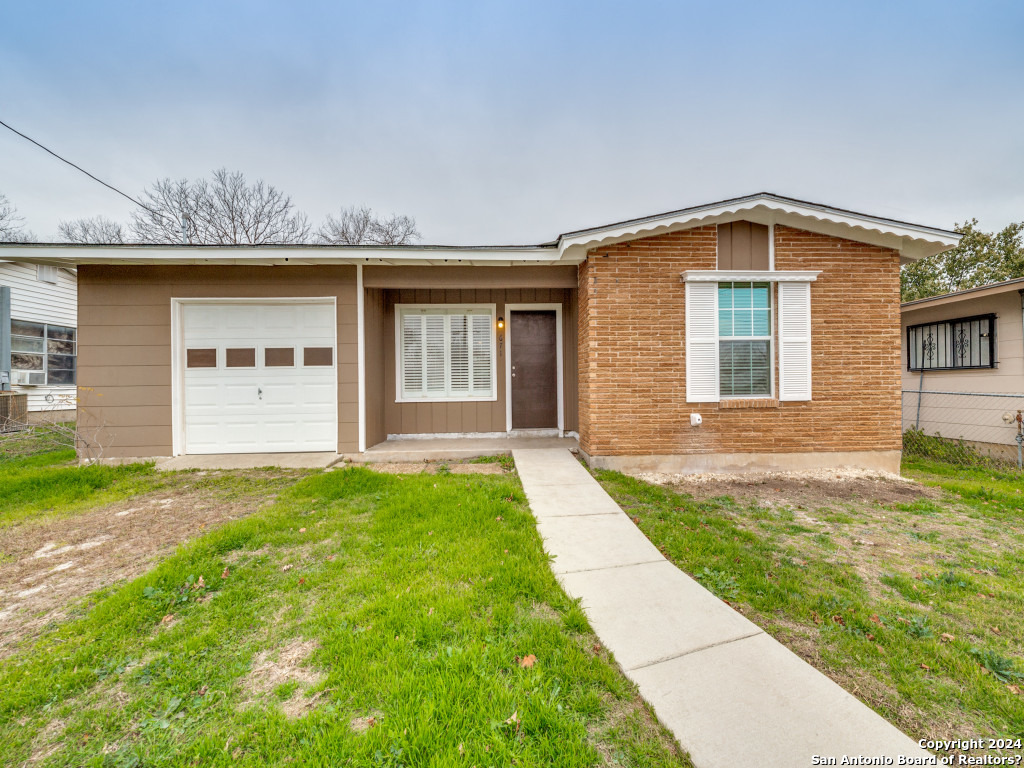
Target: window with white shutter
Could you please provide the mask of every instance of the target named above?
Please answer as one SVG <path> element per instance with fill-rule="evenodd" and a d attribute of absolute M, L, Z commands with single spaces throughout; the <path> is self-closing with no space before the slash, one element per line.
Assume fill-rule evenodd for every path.
<path fill-rule="evenodd" d="M 396 305 L 397 325 L 396 329 L 398 401 L 438 401 L 495 400 L 495 362 L 494 305 L 472 306 L 426 305 Z"/>
<path fill-rule="evenodd" d="M 779 284 L 779 376 L 780 386 L 779 399 L 783 401 L 811 401 L 811 333 L 810 310 L 810 282 L 786 282 Z"/>

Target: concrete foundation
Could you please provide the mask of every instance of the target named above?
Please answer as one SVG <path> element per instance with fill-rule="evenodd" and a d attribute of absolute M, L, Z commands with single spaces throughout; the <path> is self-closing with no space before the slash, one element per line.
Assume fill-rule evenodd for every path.
<path fill-rule="evenodd" d="M 615 470 L 630 474 L 646 472 L 672 474 L 733 473 L 817 470 L 847 468 L 882 471 L 898 474 L 900 470 L 901 451 L 761 453 L 705 454 L 615 456 L 589 456 L 581 450 L 581 454 L 592 468 Z"/>

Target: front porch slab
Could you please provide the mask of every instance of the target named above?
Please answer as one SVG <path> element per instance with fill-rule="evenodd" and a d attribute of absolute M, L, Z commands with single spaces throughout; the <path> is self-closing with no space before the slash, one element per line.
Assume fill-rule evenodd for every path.
<path fill-rule="evenodd" d="M 484 456 L 510 455 L 513 450 L 526 449 L 551 448 L 564 450 L 579 448 L 575 438 L 543 437 L 484 437 L 446 438 L 424 438 L 388 440 L 370 447 L 363 453 L 344 454 L 345 461 L 353 463 L 381 463 L 464 460 Z"/>

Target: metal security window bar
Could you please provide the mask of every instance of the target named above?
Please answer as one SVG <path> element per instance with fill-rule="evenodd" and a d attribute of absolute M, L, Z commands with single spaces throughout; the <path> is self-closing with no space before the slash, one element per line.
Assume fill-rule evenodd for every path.
<path fill-rule="evenodd" d="M 72 386 L 76 383 L 77 340 L 76 328 L 11 319 L 12 384 L 31 385 Z"/>
<path fill-rule="evenodd" d="M 772 383 L 771 348 L 772 328 L 770 283 L 741 283 L 735 282 L 718 284 L 719 366 L 719 385 L 721 398 L 770 396 Z"/>
<path fill-rule="evenodd" d="M 995 327 L 995 314 L 987 314 L 911 326 L 907 327 L 908 371 L 993 368 L 996 364 Z"/>

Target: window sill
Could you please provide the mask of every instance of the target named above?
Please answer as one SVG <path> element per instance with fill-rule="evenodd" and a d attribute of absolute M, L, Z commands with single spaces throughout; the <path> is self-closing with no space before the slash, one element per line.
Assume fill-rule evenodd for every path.
<path fill-rule="evenodd" d="M 485 396 L 483 397 L 450 397 L 428 398 L 396 398 L 395 402 L 398 404 L 419 403 L 458 403 L 481 402 L 496 402 L 497 396 Z"/>
<path fill-rule="evenodd" d="M 780 408 L 780 400 L 773 398 L 732 398 L 719 400 L 719 407 L 722 409 L 759 409 Z"/>

